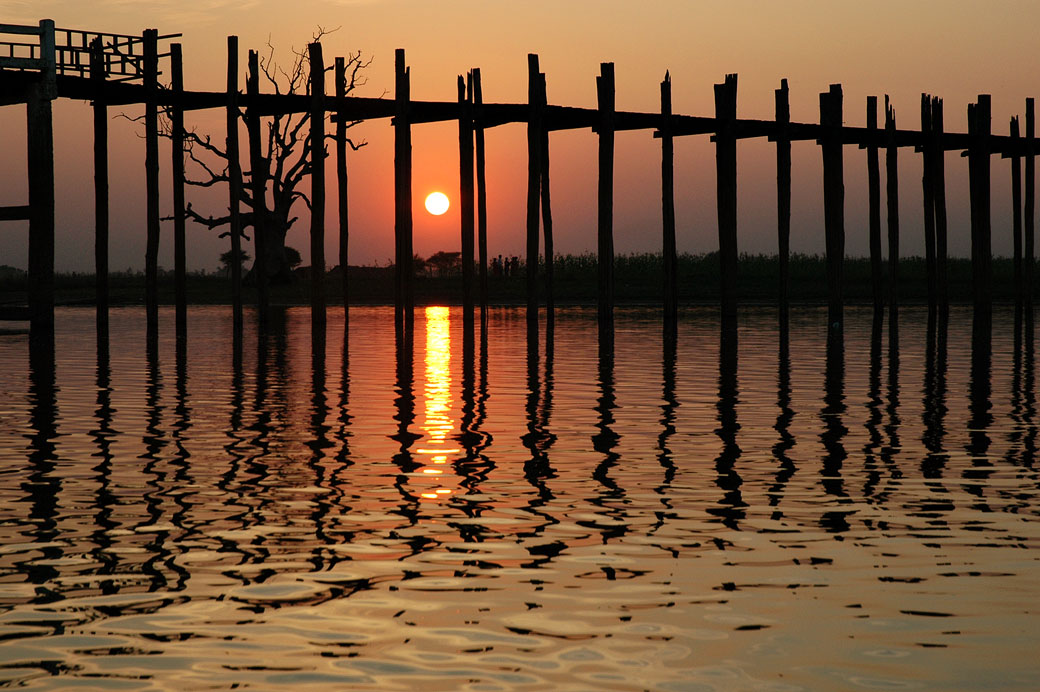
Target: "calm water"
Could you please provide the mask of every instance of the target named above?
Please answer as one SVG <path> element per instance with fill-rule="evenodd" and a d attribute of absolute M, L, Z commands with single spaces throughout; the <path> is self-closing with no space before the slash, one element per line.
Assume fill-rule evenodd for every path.
<path fill-rule="evenodd" d="M 569 690 L 1040 689 L 1040 550 L 1036 369 L 1032 328 L 1018 335 L 1011 310 L 995 312 L 990 331 L 961 308 L 933 324 L 923 310 L 903 309 L 897 328 L 852 309 L 843 341 L 827 338 L 824 311 L 796 311 L 782 331 L 771 309 L 742 313 L 737 338 L 720 332 L 714 309 L 684 314 L 676 341 L 663 337 L 658 314 L 621 311 L 613 344 L 598 340 L 594 311 L 561 311 L 550 343 L 544 329 L 531 341 L 521 310 L 492 310 L 486 341 L 465 342 L 460 311 L 419 308 L 411 340 L 396 338 L 390 309 L 362 307 L 351 312 L 349 347 L 344 345 L 342 313 L 331 313 L 325 341 L 312 344 L 308 309 L 283 312 L 263 339 L 249 325 L 236 359 L 227 309 L 192 308 L 187 353 L 177 348 L 167 311 L 157 349 L 147 350 L 142 309 L 114 310 L 109 353 L 98 356 L 91 309 L 59 309 L 55 360 L 30 349 L 27 335 L 0 335 L 0 684 L 36 689 L 366 689 Z"/>

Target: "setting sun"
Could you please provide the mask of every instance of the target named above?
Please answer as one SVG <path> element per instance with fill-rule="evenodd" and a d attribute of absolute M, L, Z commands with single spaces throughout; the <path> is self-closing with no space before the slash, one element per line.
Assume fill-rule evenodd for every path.
<path fill-rule="evenodd" d="M 444 193 L 438 191 L 430 194 L 426 197 L 425 204 L 426 209 L 430 214 L 439 216 L 445 213 L 448 209 L 450 204 L 449 199 Z"/>

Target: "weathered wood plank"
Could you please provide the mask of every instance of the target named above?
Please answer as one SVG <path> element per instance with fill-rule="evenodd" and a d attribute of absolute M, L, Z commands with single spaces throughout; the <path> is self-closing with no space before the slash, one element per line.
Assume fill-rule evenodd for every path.
<path fill-rule="evenodd" d="M 241 238 L 242 226 L 240 206 L 242 195 L 242 176 L 240 156 L 240 143 L 238 121 L 239 116 L 238 51 L 238 36 L 228 36 L 227 41 L 227 83 L 225 99 L 226 133 L 226 149 L 228 158 L 230 241 L 233 260 L 231 266 L 233 317 L 233 331 L 236 336 L 242 332 L 243 318 L 241 248 Z"/>
<path fill-rule="evenodd" d="M 537 276 L 539 249 L 539 221 L 541 166 L 540 161 L 541 139 L 540 77 L 538 55 L 528 54 L 528 104 L 527 143 L 528 160 L 527 183 L 526 232 L 526 295 L 527 319 L 529 327 L 537 325 L 538 313 L 538 295 Z"/>
<path fill-rule="evenodd" d="M 723 83 L 714 85 L 716 122 L 717 128 L 714 139 L 716 144 L 718 238 L 719 245 L 721 310 L 724 319 L 735 317 L 737 308 L 736 294 L 738 261 L 737 222 L 737 171 L 735 127 L 737 94 L 737 74 L 727 74 Z"/>
<path fill-rule="evenodd" d="M 882 263 L 880 205 L 880 171 L 877 130 L 878 123 L 877 114 L 877 96 L 867 96 L 867 129 L 871 131 L 871 135 L 866 146 L 868 173 L 868 236 L 870 257 L 873 305 L 875 310 L 881 310 L 884 305 Z"/>
<path fill-rule="evenodd" d="M 311 105 L 309 116 L 309 154 L 311 189 L 310 252 L 311 256 L 311 288 L 310 295 L 312 327 L 323 335 L 326 320 L 325 277 L 326 270 L 325 257 L 325 210 L 326 203 L 325 180 L 325 86 L 323 53 L 321 42 L 312 42 L 308 46 L 310 93 Z"/>
<path fill-rule="evenodd" d="M 678 292 L 678 267 L 676 241 L 674 191 L 674 140 L 671 134 L 672 110 L 671 85 L 670 75 L 667 71 L 665 77 L 660 85 L 661 105 L 661 170 L 662 226 L 663 286 L 664 318 L 673 323 L 677 320 Z"/>
<path fill-rule="evenodd" d="M 777 187 L 777 228 L 779 273 L 778 302 L 783 307 L 788 304 L 790 229 L 791 219 L 791 143 L 788 133 L 790 121 L 789 89 L 787 79 L 782 79 L 780 88 L 775 90 L 776 145 Z"/>
<path fill-rule="evenodd" d="M 146 238 L 145 270 L 146 274 L 146 327 L 149 341 L 157 337 L 158 323 L 158 256 L 160 237 L 158 135 L 158 75 L 157 30 L 149 29 L 144 31 L 145 138 Z"/>
<path fill-rule="evenodd" d="M 828 92 L 820 93 L 820 120 L 821 136 L 820 140 L 823 162 L 824 212 L 828 286 L 828 324 L 831 329 L 843 329 L 843 269 L 845 233 L 844 222 L 843 143 L 841 135 L 842 121 L 842 92 L 840 84 L 832 84 Z"/>
<path fill-rule="evenodd" d="M 172 168 L 171 168 L 174 234 L 175 330 L 178 339 L 187 339 L 187 295 L 186 291 L 185 186 L 184 141 L 184 121 L 183 110 L 177 105 L 173 105 L 170 110 Z M 171 91 L 176 95 L 183 92 L 183 62 L 181 45 L 176 43 L 171 45 Z"/>
<path fill-rule="evenodd" d="M 601 63 L 601 73 L 597 78 L 597 92 L 599 112 L 598 133 L 598 254 L 598 317 L 601 330 L 607 326 L 613 324 L 614 292 L 613 201 L 615 89 L 615 75 L 613 63 Z"/>

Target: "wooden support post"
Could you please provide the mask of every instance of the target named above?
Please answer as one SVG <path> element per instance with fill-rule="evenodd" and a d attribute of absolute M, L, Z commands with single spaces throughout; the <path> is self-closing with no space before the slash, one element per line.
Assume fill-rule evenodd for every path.
<path fill-rule="evenodd" d="M 348 242 L 349 236 L 348 174 L 347 159 L 347 123 L 344 119 L 345 113 L 341 112 L 337 121 L 335 140 L 338 201 L 339 245 L 339 260 L 342 298 L 344 309 L 344 329 L 349 325 L 349 246 Z M 344 58 L 338 56 L 335 60 L 335 89 L 337 99 L 341 102 L 346 97 L 347 89 L 346 64 Z"/>
<path fill-rule="evenodd" d="M 1018 116 L 1013 116 L 1010 121 L 1011 153 L 1012 200 L 1013 207 L 1012 220 L 1014 289 L 1016 305 L 1021 305 L 1024 297 L 1023 293 L 1022 222 L 1022 177 L 1020 148 L 1021 144 L 1019 120 Z"/>
<path fill-rule="evenodd" d="M 672 131 L 672 108 L 670 75 L 667 71 L 665 77 L 660 86 L 662 124 L 660 129 L 662 158 L 661 167 L 662 195 L 662 244 L 664 283 L 664 317 L 667 322 L 674 323 L 677 319 L 678 291 L 678 282 L 674 193 L 674 137 Z"/>
<path fill-rule="evenodd" d="M 158 74 L 157 30 L 149 29 L 144 31 L 143 40 L 144 70 L 143 81 L 145 92 L 145 138 L 146 230 L 147 234 L 145 266 L 146 276 L 146 315 L 148 339 L 157 338 L 158 322 L 158 256 L 160 235 L 159 185 L 158 138 L 158 108 L 157 104 Z"/>
<path fill-rule="evenodd" d="M 932 160 L 936 153 L 931 141 L 931 97 L 927 94 L 922 94 L 921 98 L 922 168 L 922 181 L 924 216 L 924 227 L 928 300 L 929 306 L 935 305 L 937 300 L 936 281 L 936 246 L 935 223 L 934 186 L 932 179 L 934 166 Z"/>
<path fill-rule="evenodd" d="M 238 123 L 239 112 L 238 97 L 238 36 L 228 36 L 227 41 L 227 87 L 225 107 L 226 111 L 226 148 L 228 160 L 229 194 L 229 208 L 231 251 L 233 260 L 231 264 L 233 315 L 233 330 L 236 335 L 240 334 L 243 326 L 241 240 L 242 223 L 240 209 L 242 194 L 242 178 Z"/>
<path fill-rule="evenodd" d="M 95 212 L 95 279 L 96 321 L 98 337 L 108 334 L 109 314 L 109 221 L 110 217 L 109 200 L 108 122 L 107 107 L 102 95 L 106 74 L 101 38 L 96 36 L 91 43 L 90 76 L 94 92 L 93 109 Z"/>
<path fill-rule="evenodd" d="M 52 100 L 57 96 L 55 80 L 54 24 L 52 20 L 42 20 L 40 24 L 41 36 L 41 55 L 44 65 L 38 80 L 30 87 L 26 104 L 27 128 L 27 153 L 29 216 L 28 273 L 28 306 L 32 331 L 46 341 L 52 341 L 53 320 L 54 292 L 55 210 Z"/>
<path fill-rule="evenodd" d="M 310 76 L 310 134 L 309 138 L 311 175 L 311 213 L 310 236 L 311 271 L 311 313 L 312 325 L 323 327 L 326 321 L 325 280 L 326 271 L 324 246 L 325 240 L 325 100 L 325 84 L 322 46 L 318 41 L 308 45 Z"/>
<path fill-rule="evenodd" d="M 1026 299 L 1026 305 L 1031 308 L 1033 299 L 1034 287 L 1034 262 L 1035 186 L 1035 125 L 1034 98 L 1026 98 L 1025 150 L 1025 164 L 1024 225 L 1024 288 Z"/>
<path fill-rule="evenodd" d="M 549 130 L 544 125 L 541 129 L 539 160 L 540 169 L 541 210 L 544 244 L 546 320 L 554 323 L 554 246 L 550 186 Z M 540 73 L 540 104 L 543 109 L 547 108 L 547 99 L 545 73 Z"/>
<path fill-rule="evenodd" d="M 969 104 L 968 110 L 969 132 L 971 136 L 971 147 L 969 151 L 969 183 L 971 200 L 973 293 L 975 308 L 989 309 L 992 297 L 991 288 L 991 237 L 990 164 L 991 100 L 989 95 L 981 94 L 976 104 Z"/>
<path fill-rule="evenodd" d="M 877 96 L 867 96 L 867 124 L 868 134 L 867 153 L 868 175 L 868 225 L 873 305 L 875 310 L 882 309 L 884 305 L 882 267 L 880 204 L 880 173 L 878 143 L 880 139 L 878 131 Z"/>
<path fill-rule="evenodd" d="M 789 91 L 787 79 L 782 79 L 780 88 L 775 90 L 775 100 L 777 176 L 777 221 L 779 272 L 778 300 L 782 308 L 788 305 L 789 278 L 789 258 L 791 211 L 791 142 L 789 129 L 790 121 Z"/>
<path fill-rule="evenodd" d="M 175 331 L 178 339 L 183 340 L 187 338 L 187 322 L 185 212 L 184 120 L 183 113 L 183 106 L 180 101 L 183 96 L 183 61 L 181 44 L 175 42 L 171 47 L 171 90 L 173 102 L 170 108 L 173 204 L 174 241 L 175 305 Z"/>
<path fill-rule="evenodd" d="M 615 120 L 615 72 L 613 63 L 601 63 L 601 74 L 597 77 L 598 123 L 598 161 L 599 165 L 598 200 L 598 315 L 601 330 L 613 325 L 614 291 L 613 205 L 614 142 Z"/>
<path fill-rule="evenodd" d="M 716 148 L 718 231 L 721 281 L 720 290 L 723 319 L 735 318 L 737 302 L 736 296 L 738 255 L 737 232 L 736 103 L 737 99 L 737 74 L 727 74 L 723 84 L 714 84 L 716 129 L 715 141 Z"/>
<path fill-rule="evenodd" d="M 395 263 L 395 305 L 398 316 L 410 322 L 414 298 L 412 294 L 413 257 L 412 248 L 412 199 L 410 108 L 410 71 L 405 64 L 405 54 L 403 48 L 395 51 L 395 116 L 393 122 L 395 129 L 395 236 L 397 249 Z"/>
<path fill-rule="evenodd" d="M 269 309 L 266 213 L 267 161 L 262 152 L 261 138 L 260 117 L 252 103 L 246 117 L 248 142 L 250 153 L 252 212 L 255 256 L 254 265 L 254 275 L 257 287 L 257 306 L 261 325 L 266 325 Z M 248 51 L 247 95 L 252 99 L 259 97 L 259 60 L 257 51 Z"/>
<path fill-rule="evenodd" d="M 472 81 L 459 74 L 457 82 L 459 113 L 458 127 L 459 133 L 460 178 L 461 252 L 463 292 L 463 305 L 464 323 L 472 320 L 473 307 L 474 221 L 474 160 L 472 110 Z"/>
<path fill-rule="evenodd" d="M 895 113 L 886 94 L 885 101 L 886 168 L 887 227 L 888 233 L 888 259 L 889 303 L 893 311 L 898 307 L 899 258 L 899 219 L 898 196 L 898 149 L 895 137 L 896 129 Z"/>
<path fill-rule="evenodd" d="M 945 309 L 948 303 L 947 242 L 947 216 L 945 182 L 945 152 L 943 138 L 943 100 L 938 97 L 933 97 L 931 107 L 932 146 L 935 152 L 932 162 L 933 166 L 932 177 L 935 214 L 937 298 L 940 306 Z"/>
<path fill-rule="evenodd" d="M 840 84 L 832 84 L 828 92 L 820 93 L 820 108 L 822 132 L 821 144 L 823 162 L 824 206 L 828 286 L 828 323 L 832 329 L 843 329 L 843 298 L 844 220 L 843 154 L 841 133 L 842 123 L 842 92 Z"/>
<path fill-rule="evenodd" d="M 540 163 L 541 139 L 540 130 L 542 123 L 540 88 L 540 75 L 537 54 L 528 54 L 528 117 L 527 138 L 528 160 L 526 231 L 526 286 L 527 318 L 529 325 L 536 324 L 538 311 L 537 276 L 539 245 L 539 217 L 541 168 Z"/>
<path fill-rule="evenodd" d="M 485 143 L 484 128 L 482 122 L 482 93 L 480 69 L 475 67 L 472 72 L 473 86 L 474 120 L 476 166 L 477 222 L 479 274 L 479 290 L 480 310 L 482 323 L 486 323 L 488 298 L 487 275 L 488 264 L 487 247 L 487 210 L 486 187 Z"/>

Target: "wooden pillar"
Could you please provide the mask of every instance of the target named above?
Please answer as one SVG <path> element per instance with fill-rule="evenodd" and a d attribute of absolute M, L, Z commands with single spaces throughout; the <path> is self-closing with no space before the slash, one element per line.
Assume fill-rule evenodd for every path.
<path fill-rule="evenodd" d="M 790 121 L 789 91 L 787 79 L 782 79 L 780 88 L 775 90 L 775 105 L 777 160 L 777 220 L 779 275 L 778 300 L 781 306 L 786 306 L 788 302 L 789 280 L 789 258 L 791 211 L 791 142 L 789 129 Z"/>
<path fill-rule="evenodd" d="M 145 107 L 145 139 L 146 151 L 145 158 L 146 210 L 146 308 L 147 330 L 149 338 L 157 338 L 158 320 L 158 257 L 160 234 L 158 142 L 158 109 L 157 105 L 158 75 L 157 30 L 147 29 L 143 36 Z"/>
<path fill-rule="evenodd" d="M 346 120 L 343 111 L 338 113 L 335 139 L 336 161 L 339 238 L 338 249 L 339 264 L 341 271 L 341 291 L 344 310 L 344 328 L 349 324 L 349 216 Z M 344 57 L 336 57 L 335 62 L 335 94 L 341 104 L 346 95 L 346 65 Z"/>
<path fill-rule="evenodd" d="M 936 277 L 938 302 L 944 309 L 948 304 L 947 241 L 947 218 L 945 180 L 945 149 L 943 137 L 943 100 L 938 97 L 933 97 L 931 107 L 932 146 L 935 152 L 932 162 L 933 166 L 932 177 L 935 218 L 936 248 Z"/>
<path fill-rule="evenodd" d="M 487 278 L 488 261 L 487 250 L 487 213 L 486 190 L 485 144 L 484 127 L 482 121 L 482 93 L 480 69 L 475 67 L 472 73 L 473 84 L 474 124 L 476 164 L 477 224 L 479 273 L 479 298 L 482 323 L 486 321 L 488 297 Z"/>
<path fill-rule="evenodd" d="M 828 286 L 828 323 L 832 329 L 843 329 L 843 303 L 844 209 L 843 159 L 842 140 L 842 92 L 840 84 L 832 84 L 828 92 L 820 93 L 820 111 L 823 130 L 821 141 L 823 162 L 824 206 Z"/>
<path fill-rule="evenodd" d="M 460 181 L 461 249 L 464 322 L 472 320 L 473 304 L 474 224 L 474 152 L 472 114 L 472 80 L 459 75 L 457 83 L 459 114 L 458 127 L 459 133 Z"/>
<path fill-rule="evenodd" d="M 243 324 L 242 304 L 241 239 L 242 223 L 240 209 L 240 203 L 242 196 L 242 178 L 238 123 L 239 112 L 238 97 L 238 36 L 228 36 L 227 41 L 227 86 L 225 107 L 226 113 L 226 146 L 228 161 L 229 193 L 229 209 L 231 250 L 233 259 L 231 267 L 233 315 L 233 330 L 236 335 L 241 332 Z"/>
<path fill-rule="evenodd" d="M 251 100 L 250 107 L 246 117 L 248 142 L 250 154 L 252 212 L 255 256 L 254 265 L 254 275 L 257 287 L 257 306 L 261 325 L 266 324 L 269 310 L 267 245 L 266 228 L 266 191 L 268 170 L 266 161 L 261 148 L 261 136 L 260 117 L 256 109 L 255 100 L 259 95 L 259 60 L 257 51 L 249 51 L 248 58 L 247 93 Z"/>
<path fill-rule="evenodd" d="M 868 227 L 873 305 L 875 310 L 881 309 L 884 305 L 882 267 L 880 204 L 880 173 L 878 145 L 880 139 L 878 130 L 877 103 L 877 96 L 867 96 L 867 118 L 868 140 L 866 147 L 867 151 L 868 177 Z"/>
<path fill-rule="evenodd" d="M 886 190 L 887 212 L 889 301 L 891 307 L 894 311 L 898 303 L 899 259 L 899 218 L 898 195 L 898 148 L 895 137 L 896 133 L 896 125 L 894 108 L 890 104 L 887 94 L 885 100 L 886 170 Z"/>
<path fill-rule="evenodd" d="M 598 160 L 599 168 L 598 191 L 598 314 L 601 329 L 613 324 L 614 292 L 613 206 L 614 138 L 615 118 L 615 75 L 613 63 L 601 63 L 601 73 L 597 78 L 597 91 L 599 116 L 598 127 Z"/>
<path fill-rule="evenodd" d="M 103 94 L 106 76 L 102 44 L 99 36 L 91 41 L 90 76 L 94 92 L 93 109 L 95 213 L 95 278 L 96 322 L 98 335 L 107 335 L 109 320 L 109 223 L 110 218 L 109 197 L 108 120 L 108 111 Z"/>
<path fill-rule="evenodd" d="M 410 71 L 405 64 L 405 54 L 403 48 L 395 51 L 395 115 L 393 123 L 395 128 L 395 236 L 396 242 L 395 279 L 395 305 L 398 316 L 410 321 L 414 299 L 412 292 L 413 258 L 412 247 L 412 199 L 410 108 Z"/>
<path fill-rule="evenodd" d="M 54 337 L 45 337 L 53 330 L 54 286 L 55 210 L 52 102 L 57 95 L 56 86 L 54 40 L 54 25 L 52 20 L 41 20 L 40 25 L 41 59 L 45 62 L 39 78 L 29 89 L 26 108 L 27 124 L 27 154 L 29 217 L 28 268 L 28 304 L 32 331 L 48 342 Z"/>
<path fill-rule="evenodd" d="M 1025 148 L 1025 155 L 1024 232 L 1024 290 L 1026 298 L 1026 305 L 1031 307 L 1034 293 L 1034 235 L 1035 213 L 1035 127 L 1034 98 L 1026 98 Z"/>
<path fill-rule="evenodd" d="M 931 139 L 931 97 L 927 94 L 921 94 L 922 172 L 922 181 L 924 216 L 924 224 L 928 302 L 930 306 L 935 305 L 937 299 L 936 284 L 936 248 L 934 192 L 932 159 L 936 154 Z"/>
<path fill-rule="evenodd" d="M 325 84 L 322 46 L 318 41 L 308 45 L 310 76 L 310 128 L 311 202 L 310 245 L 311 257 L 311 311 L 312 325 L 324 325 L 326 320 L 325 281 L 326 268 L 324 247 L 325 239 L 325 109 Z"/>
<path fill-rule="evenodd" d="M 549 129 L 543 115 L 542 127 L 540 129 L 540 150 L 539 154 L 540 170 L 541 210 L 544 245 L 546 319 L 551 323 L 554 321 L 554 246 L 550 186 Z M 544 114 L 547 107 L 547 96 L 545 74 L 540 72 L 540 103 Z"/>
<path fill-rule="evenodd" d="M 183 340 L 187 338 L 187 324 L 185 212 L 184 116 L 181 100 L 183 93 L 183 64 L 181 43 L 173 43 L 171 47 L 171 90 L 173 101 L 170 110 L 171 138 L 174 239 L 175 309 L 175 330 L 178 339 Z"/>
<path fill-rule="evenodd" d="M 990 95 L 981 94 L 976 104 L 969 104 L 968 110 L 969 132 L 971 139 L 969 154 L 969 182 L 971 201 L 973 294 L 975 307 L 988 309 L 991 304 L 991 241 L 990 160 L 991 104 Z"/>
<path fill-rule="evenodd" d="M 718 232 L 721 282 L 720 289 L 722 314 L 724 319 L 736 317 L 736 278 L 738 259 L 737 232 L 736 108 L 737 92 L 737 74 L 727 74 L 723 84 L 714 84 L 716 129 L 715 141 L 716 149 Z"/>
<path fill-rule="evenodd" d="M 1023 292 L 1022 203 L 1022 178 L 1020 149 L 1021 145 L 1019 117 L 1014 115 L 1010 122 L 1011 154 L 1012 200 L 1013 207 L 1012 216 L 1014 291 L 1016 305 L 1020 305 L 1024 297 Z"/>
<path fill-rule="evenodd" d="M 528 54 L 528 116 L 527 139 L 528 162 L 526 226 L 526 286 L 527 318 L 529 325 L 536 323 L 538 310 L 537 277 L 539 246 L 539 216 L 541 169 L 540 162 L 541 140 L 540 129 L 542 125 L 541 118 L 540 75 L 537 54 Z"/>
<path fill-rule="evenodd" d="M 678 281 L 674 193 L 674 138 L 671 120 L 672 116 L 671 84 L 670 75 L 667 71 L 665 77 L 660 86 L 662 123 L 660 130 L 662 155 L 661 170 L 662 192 L 662 244 L 664 283 L 664 316 L 666 321 L 674 323 L 677 318 L 678 292 Z"/>

